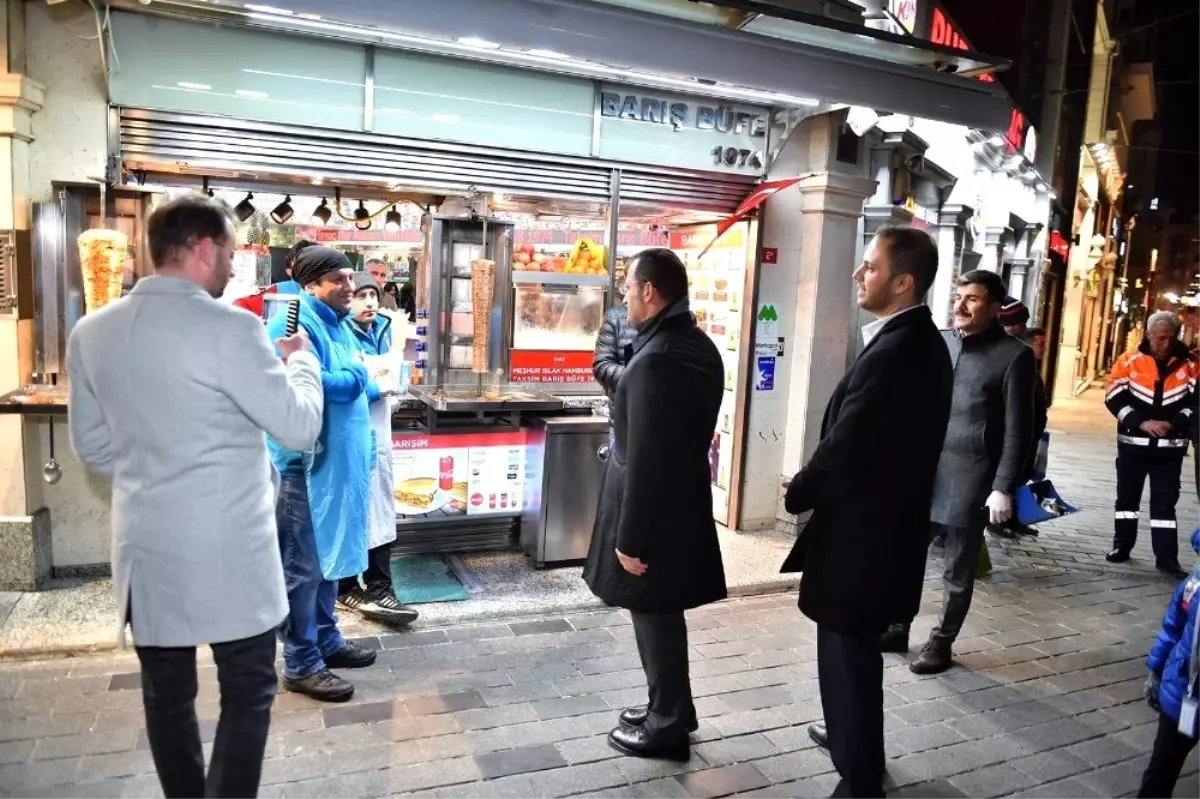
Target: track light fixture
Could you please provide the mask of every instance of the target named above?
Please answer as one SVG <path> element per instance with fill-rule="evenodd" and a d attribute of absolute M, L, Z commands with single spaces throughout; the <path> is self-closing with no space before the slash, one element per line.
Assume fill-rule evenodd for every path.
<path fill-rule="evenodd" d="M 248 193 L 246 197 L 236 206 L 234 210 L 236 217 L 240 222 L 244 222 L 252 216 L 256 210 L 252 202 L 253 197 L 253 193 Z"/>
<path fill-rule="evenodd" d="M 291 198 L 290 194 L 285 196 L 285 200 L 272 210 L 270 216 L 273 222 L 277 224 L 284 224 L 293 216 L 294 210 L 290 202 Z"/>
<path fill-rule="evenodd" d="M 206 176 L 203 179 L 203 189 L 202 187 L 203 194 L 212 199 L 215 196 L 213 191 L 209 185 L 209 180 Z"/>
<path fill-rule="evenodd" d="M 319 226 L 323 226 L 327 225 L 332 217 L 332 211 L 329 207 L 325 198 L 322 198 L 320 204 L 314 211 L 311 218 L 312 224 Z"/>
<path fill-rule="evenodd" d="M 365 207 L 364 201 L 360 200 L 358 208 L 354 212 L 354 224 L 356 229 L 365 231 L 370 229 L 372 225 L 371 215 Z"/>
<path fill-rule="evenodd" d="M 394 204 L 389 212 L 387 212 L 385 219 L 385 229 L 389 232 L 395 233 L 400 231 L 401 227 L 401 215 Z"/>

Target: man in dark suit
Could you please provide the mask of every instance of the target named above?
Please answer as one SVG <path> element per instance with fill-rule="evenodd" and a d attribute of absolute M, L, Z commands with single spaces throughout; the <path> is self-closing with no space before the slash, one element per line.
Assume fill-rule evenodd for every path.
<path fill-rule="evenodd" d="M 1002 525 L 1014 517 L 1014 494 L 1026 480 L 1030 452 L 1033 447 L 1035 366 L 1034 353 L 1025 343 L 1006 333 L 998 317 L 1007 291 L 1001 278 L 995 272 L 976 270 L 960 276 L 954 303 L 954 329 L 942 333 L 954 367 L 952 413 L 938 467 L 931 516 L 932 523 L 946 530 L 943 610 L 941 620 L 911 668 L 917 675 L 943 672 L 952 666 L 952 648 L 970 608 L 986 524 Z M 889 630 L 883 646 L 890 651 L 907 651 L 908 626 L 900 625 Z"/>
<path fill-rule="evenodd" d="M 785 505 L 789 513 L 814 512 L 781 570 L 803 572 L 798 603 L 803 613 L 817 623 L 818 669 L 825 725 L 809 728 L 812 738 L 829 749 L 841 780 L 833 796 L 882 796 L 884 769 L 882 658 L 879 638 L 890 624 L 913 617 L 919 607 L 928 542 L 928 521 L 935 473 L 949 416 L 953 376 L 947 350 L 923 300 L 937 273 L 937 247 L 928 234 L 914 228 L 898 227 L 880 230 L 854 274 L 859 305 L 877 318 L 862 330 L 866 347 L 835 389 L 823 419 L 821 440 L 812 457 L 787 486 Z"/>
<path fill-rule="evenodd" d="M 641 252 L 625 278 L 628 321 L 638 333 L 626 350 L 627 364 L 616 386 L 611 419 L 613 438 L 584 575 L 591 590 L 607 603 L 630 610 L 637 646 L 648 684 L 648 706 L 623 710 L 608 740 L 613 748 L 632 756 L 688 760 L 690 753 L 688 733 L 698 727 L 691 693 L 685 610 L 726 598 L 726 586 L 718 537 L 712 514 L 711 477 L 708 454 L 723 394 L 723 366 L 720 353 L 689 312 L 687 274 L 677 255 L 663 248 Z"/>

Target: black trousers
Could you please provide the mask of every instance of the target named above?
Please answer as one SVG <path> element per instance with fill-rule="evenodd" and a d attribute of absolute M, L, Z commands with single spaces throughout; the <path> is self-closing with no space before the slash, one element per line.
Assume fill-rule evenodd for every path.
<path fill-rule="evenodd" d="M 1181 491 L 1181 472 L 1185 450 L 1162 451 L 1125 446 L 1119 449 L 1116 465 L 1117 479 L 1113 547 L 1124 552 L 1132 550 L 1136 542 L 1143 489 L 1148 477 L 1150 485 L 1150 522 L 1153 550 L 1157 561 L 1174 564 L 1178 558 L 1178 542 L 1176 516 L 1176 507 Z"/>
<path fill-rule="evenodd" d="M 135 647 L 140 661 L 147 732 L 156 768 L 165 797 L 255 797 L 258 791 L 265 748 L 269 731 L 271 708 L 278 688 L 275 668 L 276 632 L 271 630 L 255 637 L 211 645 L 220 688 L 220 715 L 207 778 L 195 705 L 197 682 L 195 648 Z"/>
<path fill-rule="evenodd" d="M 696 717 L 690 683 L 687 631 L 684 613 L 654 614 L 632 612 L 631 616 L 637 647 L 648 685 L 648 715 L 643 728 L 655 737 L 669 744 L 688 740 L 688 728 Z"/>
<path fill-rule="evenodd" d="M 1176 783 L 1184 765 L 1197 742 L 1193 739 L 1179 732 L 1177 723 L 1164 714 L 1160 714 L 1157 733 L 1149 763 L 1144 773 L 1138 797 L 1148 797 L 1152 799 L 1168 799 L 1172 796 Z"/>
<path fill-rule="evenodd" d="M 833 797 L 882 797 L 885 769 L 883 687 L 883 662 L 878 634 L 864 637 L 843 635 L 822 625 L 817 625 L 817 651 L 819 686 L 831 758 L 841 778 Z"/>
<path fill-rule="evenodd" d="M 362 574 L 363 581 L 370 592 L 393 593 L 394 587 L 391 572 L 391 542 L 368 550 L 368 562 L 366 570 Z M 358 577 L 349 577 L 339 581 L 338 595 L 345 595 L 358 587 Z"/>

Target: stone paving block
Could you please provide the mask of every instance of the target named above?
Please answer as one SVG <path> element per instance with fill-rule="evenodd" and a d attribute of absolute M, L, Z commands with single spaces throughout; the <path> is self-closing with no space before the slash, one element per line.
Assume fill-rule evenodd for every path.
<path fill-rule="evenodd" d="M 949 780 L 952 785 L 968 797 L 996 797 L 1005 795 L 1034 785 L 1035 781 L 1028 775 L 1007 764 L 997 764 L 953 777 Z"/>
<path fill-rule="evenodd" d="M 800 719 L 790 717 L 777 709 L 761 709 L 728 714 L 712 719 L 713 726 L 725 737 L 729 737 L 791 726 Z"/>
<path fill-rule="evenodd" d="M 790 703 L 793 696 L 783 687 L 772 686 L 720 694 L 720 699 L 732 712 L 756 710 L 762 708 L 768 708 Z"/>
<path fill-rule="evenodd" d="M 513 634 L 517 636 L 575 631 L 574 627 L 564 618 L 522 622 L 513 622 L 508 625 Z"/>
<path fill-rule="evenodd" d="M 467 690 L 457 692 L 440 694 L 409 699 L 404 701 L 404 706 L 410 716 L 424 716 L 486 707 L 487 704 L 478 690 Z"/>
<path fill-rule="evenodd" d="M 34 754 L 34 760 L 51 760 L 129 751 L 133 750 L 138 743 L 139 731 L 135 729 L 129 729 L 108 731 L 100 733 L 88 733 L 39 739 Z"/>
<path fill-rule="evenodd" d="M 405 715 L 403 704 L 398 709 L 395 701 L 383 701 L 326 708 L 322 712 L 325 728 L 331 728 L 357 724 L 365 724 L 383 721 L 395 718 L 399 709 L 401 715 Z"/>
<path fill-rule="evenodd" d="M 752 791 L 735 794 L 736 797 L 759 797 L 763 799 L 816 799 L 830 796 L 840 781 L 838 774 L 834 773 L 773 785 Z"/>
<path fill-rule="evenodd" d="M 527 684 L 523 685 L 512 685 L 477 689 L 487 705 L 493 707 L 522 703 L 557 697 L 560 693 L 553 684 Z"/>
<path fill-rule="evenodd" d="M 622 611 L 605 611 L 596 613 L 567 617 L 566 619 L 573 629 L 579 630 L 617 625 L 630 625 L 631 621 Z"/>
<path fill-rule="evenodd" d="M 807 731 L 808 724 L 802 724 L 779 729 L 768 730 L 763 734 L 776 748 L 781 754 L 815 748 L 816 744 L 812 740 Z"/>
<path fill-rule="evenodd" d="M 110 675 L 108 689 L 110 691 L 141 690 L 141 676 L 140 672 L 128 672 Z"/>
<path fill-rule="evenodd" d="M 324 752 L 285 758 L 273 758 L 264 760 L 262 774 L 260 781 L 262 785 L 275 785 L 319 778 L 329 775 L 330 756 Z"/>
<path fill-rule="evenodd" d="M 366 774 L 382 774 L 386 776 L 386 786 L 388 794 L 409 791 L 419 791 L 432 788 L 476 781 L 483 777 L 473 758 L 463 757 L 389 769 L 378 772 L 362 772 Z M 337 791 L 333 795 L 355 795 Z"/>
<path fill-rule="evenodd" d="M 1129 760 L 1140 754 L 1138 749 L 1113 737 L 1101 737 L 1069 746 L 1064 751 L 1068 754 L 1081 758 L 1095 767 L 1101 767 Z"/>
<path fill-rule="evenodd" d="M 572 766 L 533 773 L 530 778 L 535 791 L 533 795 L 548 797 L 561 797 L 579 794 L 590 795 L 597 791 L 618 786 L 627 786 L 626 778 L 614 762 L 596 762 L 588 764 Z"/>
<path fill-rule="evenodd" d="M 567 762 L 560 752 L 552 745 L 546 744 L 496 752 L 475 756 L 474 761 L 483 779 L 492 779 L 500 777 L 568 766 Z"/>
<path fill-rule="evenodd" d="M 11 741 L 77 734 L 87 732 L 90 728 L 95 716 L 93 712 L 59 716 L 46 716 L 10 721 L 0 724 L 0 741 Z"/>
<path fill-rule="evenodd" d="M 962 742 L 968 738 L 945 723 L 934 723 L 895 731 L 885 736 L 885 748 L 892 756 L 920 752 Z"/>
<path fill-rule="evenodd" d="M 1033 779 L 1035 785 L 1055 781 L 1079 774 L 1092 768 L 1091 764 L 1084 760 L 1063 750 L 1038 753 L 1011 761 L 1010 765 Z"/>
<path fill-rule="evenodd" d="M 754 761 L 755 768 L 773 783 L 781 783 L 828 773 L 835 769 L 827 753 L 817 748 L 811 748 Z"/>
<path fill-rule="evenodd" d="M 621 756 L 614 761 L 628 782 L 632 784 L 640 784 L 708 768 L 707 762 L 694 750 L 689 761 L 685 763 L 661 760 L 654 760 Z"/>
<path fill-rule="evenodd" d="M 487 707 L 463 711 L 453 714 L 453 718 L 463 730 L 486 729 L 520 723 L 535 721 L 538 717 L 532 706 L 526 702 L 495 707 Z"/>
<path fill-rule="evenodd" d="M 576 696 L 543 700 L 532 704 L 532 708 L 540 719 L 545 720 L 578 716 L 606 711 L 612 709 L 604 699 L 598 696 Z"/>
<path fill-rule="evenodd" d="M 1090 788 L 1107 796 L 1120 796 L 1135 792 L 1139 789 L 1144 771 L 1149 761 L 1149 755 L 1143 755 L 1127 761 L 1110 765 L 1104 768 L 1079 775 L 1078 779 Z"/>
<path fill-rule="evenodd" d="M 622 755 L 607 744 L 607 733 L 558 743 L 557 747 L 569 763 L 573 765 L 614 759 Z"/>
<path fill-rule="evenodd" d="M 27 762 L 31 759 L 35 746 L 41 742 L 31 739 L 22 740 L 0 743 L 0 766 Z"/>
<path fill-rule="evenodd" d="M 930 701 L 899 706 L 891 709 L 891 713 L 907 724 L 916 726 L 933 723 L 965 715 L 963 710 L 946 700 L 934 700 Z M 955 702 L 965 699 L 969 695 L 954 697 Z"/>
<path fill-rule="evenodd" d="M 509 637 L 513 637 L 513 631 L 508 625 L 500 624 L 496 625 L 478 625 L 453 628 L 446 631 L 452 643 L 470 642 Z"/>
<path fill-rule="evenodd" d="M 764 735 L 758 733 L 722 739 L 699 744 L 693 747 L 693 751 L 697 753 L 710 765 L 716 767 L 761 759 L 779 754 L 778 748 Z"/>
<path fill-rule="evenodd" d="M 675 778 L 690 796 L 705 799 L 709 797 L 720 797 L 764 787 L 770 784 L 766 777 L 752 764 L 741 764 L 683 774 Z"/>

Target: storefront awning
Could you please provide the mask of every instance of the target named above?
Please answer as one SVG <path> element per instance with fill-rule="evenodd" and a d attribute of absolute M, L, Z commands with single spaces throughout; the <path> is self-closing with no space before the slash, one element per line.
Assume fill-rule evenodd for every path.
<path fill-rule="evenodd" d="M 619 7 L 569 0 L 340 0 L 335 6 L 324 0 L 274 0 L 270 7 L 228 2 L 202 4 L 185 0 L 162 0 L 146 7 L 133 0 L 116 0 L 115 6 L 152 12 L 227 17 L 231 21 L 313 35 L 377 43 L 381 45 L 597 79 L 612 79 L 615 69 L 625 83 L 663 86 L 663 80 L 674 81 L 679 89 L 737 98 L 739 91 L 761 95 L 756 100 L 778 107 L 823 103 L 858 105 L 991 130 L 1004 128 L 1009 114 L 1009 100 L 997 85 L 950 72 L 978 72 L 1003 66 L 1001 61 L 847 25 L 792 24 L 791 38 L 736 30 Z"/>

